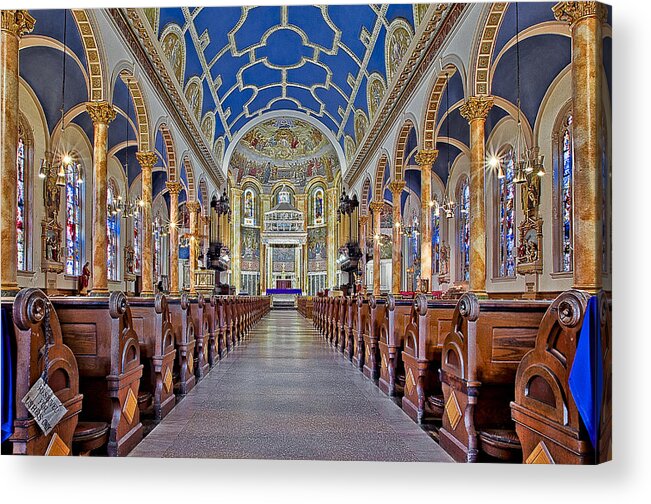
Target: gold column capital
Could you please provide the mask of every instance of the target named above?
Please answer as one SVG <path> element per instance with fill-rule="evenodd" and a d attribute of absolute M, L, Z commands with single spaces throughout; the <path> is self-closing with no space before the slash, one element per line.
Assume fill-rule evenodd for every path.
<path fill-rule="evenodd" d="M 406 182 L 403 180 L 393 180 L 395 181 L 390 182 L 388 186 L 394 197 L 395 198 L 400 196 L 406 185 Z"/>
<path fill-rule="evenodd" d="M 438 156 L 439 151 L 435 149 L 422 149 L 418 151 L 415 157 L 416 162 L 419 166 L 423 166 L 430 167 L 436 160 Z"/>
<path fill-rule="evenodd" d="M 372 201 L 369 205 L 370 209 L 374 212 L 381 212 L 384 206 L 384 202 L 380 201 Z"/>
<path fill-rule="evenodd" d="M 188 201 L 186 204 L 186 208 L 191 212 L 198 212 L 201 208 L 201 204 L 197 201 Z"/>
<path fill-rule="evenodd" d="M 362 226 L 366 225 L 368 221 L 369 217 L 368 215 L 360 215 L 359 218 L 359 224 Z"/>
<path fill-rule="evenodd" d="M 240 196 L 243 194 L 243 190 L 238 188 L 230 188 L 231 194 L 234 196 Z"/>
<path fill-rule="evenodd" d="M 469 122 L 471 122 L 478 119 L 485 120 L 490 110 L 494 104 L 494 97 L 485 95 L 481 95 L 477 96 L 473 96 L 467 99 L 465 103 L 460 108 L 460 114 Z"/>
<path fill-rule="evenodd" d="M 140 151 L 136 153 L 136 157 L 139 163 L 143 169 L 152 169 L 158 160 L 158 156 L 154 152 L 148 151 Z"/>
<path fill-rule="evenodd" d="M 599 19 L 604 24 L 607 18 L 607 9 L 605 5 L 596 1 L 563 1 L 557 3 L 552 9 L 555 17 L 558 21 L 567 22 L 572 26 L 579 20 L 590 17 Z"/>
<path fill-rule="evenodd" d="M 1 27 L 2 31 L 7 31 L 16 36 L 20 37 L 33 31 L 35 24 L 35 18 L 31 16 L 27 10 L 1 10 Z"/>
<path fill-rule="evenodd" d="M 170 195 L 174 195 L 178 196 L 181 191 L 183 186 L 180 182 L 176 181 L 166 181 L 165 185 Z"/>
<path fill-rule="evenodd" d="M 116 110 L 111 104 L 105 101 L 86 102 L 86 108 L 94 124 L 108 124 L 116 118 Z"/>

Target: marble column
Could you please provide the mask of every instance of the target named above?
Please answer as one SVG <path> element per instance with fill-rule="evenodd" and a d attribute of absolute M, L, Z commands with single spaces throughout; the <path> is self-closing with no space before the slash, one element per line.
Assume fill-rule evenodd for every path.
<path fill-rule="evenodd" d="M 370 203 L 370 207 L 373 213 L 373 294 L 376 296 L 380 295 L 381 291 L 381 239 L 381 217 L 384 204 L 382 201 L 375 201 Z"/>
<path fill-rule="evenodd" d="M 158 159 L 157 155 L 152 151 L 136 152 L 136 157 L 141 167 L 141 190 L 142 232 L 142 256 L 141 263 L 142 285 L 141 296 L 146 297 L 152 297 L 154 294 L 153 284 L 154 286 L 153 271 L 154 264 L 153 250 L 152 209 L 152 177 L 153 167 L 156 163 Z"/>
<path fill-rule="evenodd" d="M 421 215 L 420 219 L 421 245 L 420 261 L 421 273 L 421 280 L 427 280 L 427 291 L 431 293 L 432 287 L 432 224 L 431 207 L 430 203 L 432 199 L 431 178 L 432 165 L 436 161 L 438 154 L 438 150 L 431 150 L 421 149 L 416 156 L 416 161 L 420 167 L 421 175 Z"/>
<path fill-rule="evenodd" d="M 359 233 L 358 231 L 359 238 L 359 244 L 362 255 L 360 267 L 361 271 L 361 280 L 362 290 L 364 290 L 366 285 L 366 254 L 367 240 L 366 242 L 367 235 L 368 215 L 359 215 Z"/>
<path fill-rule="evenodd" d="M 232 283 L 236 289 L 236 293 L 239 293 L 241 289 L 241 201 L 243 192 L 241 189 L 231 188 L 231 199 L 230 197 L 232 212 L 232 237 L 231 260 Z"/>
<path fill-rule="evenodd" d="M 470 196 L 470 254 L 469 289 L 479 297 L 487 297 L 486 288 L 486 231 L 485 188 L 485 121 L 494 101 L 493 97 L 485 96 L 473 96 L 468 99 L 461 108 L 460 113 L 470 124 L 470 149 L 471 153 L 470 166 L 470 184 L 469 188 Z"/>
<path fill-rule="evenodd" d="M 19 42 L 21 37 L 34 29 L 35 19 L 25 10 L 1 10 L 0 63 L 1 74 L 0 109 L 0 139 L 2 146 L 0 161 L 1 206 L 0 217 L 0 245 L 2 252 L 0 256 L 0 290 L 2 296 L 13 296 L 18 292 L 17 277 L 17 233 L 16 224 L 17 202 L 17 174 L 16 157 L 18 136 L 19 102 Z"/>
<path fill-rule="evenodd" d="M 176 181 L 165 182 L 170 196 L 170 214 L 169 237 L 170 282 L 169 283 L 170 296 L 179 296 L 179 283 L 178 236 L 178 196 L 182 188 L 181 182 Z"/>
<path fill-rule="evenodd" d="M 92 288 L 89 295 L 96 296 L 104 296 L 108 294 L 107 247 L 107 148 L 109 123 L 115 118 L 116 112 L 112 105 L 104 101 L 88 102 L 86 106 L 94 127 L 93 162 L 93 204 L 92 227 Z"/>
<path fill-rule="evenodd" d="M 338 241 L 336 221 L 337 195 L 335 188 L 330 188 L 326 190 L 326 205 L 327 227 L 326 245 L 327 263 L 327 283 L 326 288 L 331 289 L 335 287 L 336 279 L 336 262 Z"/>
<path fill-rule="evenodd" d="M 261 295 L 265 295 L 264 294 L 267 288 L 266 273 L 267 249 L 267 245 L 261 242 L 260 265 L 260 287 Z"/>
<path fill-rule="evenodd" d="M 189 214 L 190 220 L 190 242 L 189 255 L 190 277 L 190 294 L 195 295 L 196 292 L 194 272 L 198 269 L 199 228 L 198 224 L 199 218 L 199 213 L 201 210 L 201 204 L 197 201 L 188 201 L 186 204 Z"/>
<path fill-rule="evenodd" d="M 393 237 L 392 260 L 392 275 L 391 294 L 399 294 L 401 289 L 402 267 L 402 227 L 401 204 L 401 195 L 406 184 L 404 180 L 395 180 L 389 184 L 389 189 L 391 190 L 393 199 Z"/>
<path fill-rule="evenodd" d="M 606 20 L 607 12 L 605 5 L 592 1 L 581 2 L 567 1 L 556 4 L 553 9 L 556 20 L 569 22 L 572 35 L 572 69 L 574 166 L 573 173 L 573 203 L 574 207 L 573 226 L 573 262 L 574 288 L 594 293 L 600 290 L 602 286 L 602 186 L 600 133 L 602 121 L 602 54 L 603 50 L 602 27 Z"/>

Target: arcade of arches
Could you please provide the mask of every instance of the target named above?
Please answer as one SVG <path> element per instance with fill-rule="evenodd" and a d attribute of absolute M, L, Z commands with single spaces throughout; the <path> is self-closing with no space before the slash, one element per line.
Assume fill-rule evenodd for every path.
<path fill-rule="evenodd" d="M 385 459 L 592 463 L 609 459 L 611 232 L 611 11 L 599 2 L 513 3 L 195 8 L 2 10 L 1 169 L 1 274 L 3 338 L 33 332 L 32 346 L 62 346 L 83 401 L 61 395 L 70 412 L 76 407 L 80 421 L 65 417 L 55 429 L 58 440 L 32 426 L 37 442 L 22 430 L 32 418 L 19 401 L 43 368 L 38 349 L 17 347 L 13 428 L 3 409 L 3 449 L 16 453 L 75 452 L 154 455 L 167 434 L 165 415 L 194 415 L 192 393 L 220 385 L 219 363 L 235 351 L 230 369 L 249 365 L 248 355 L 270 360 L 283 358 L 279 349 L 266 355 L 261 346 L 285 323 L 288 334 L 274 335 L 316 367 L 329 344 L 360 373 L 344 373 L 337 387 L 351 391 L 350 403 L 362 409 L 363 388 L 374 381 L 386 395 L 379 424 L 408 421 L 390 413 L 402 407 L 424 438 L 418 449 L 387 434 L 387 442 L 400 446 Z M 542 341 L 551 333 L 574 340 L 593 301 L 601 304 L 602 408 L 596 428 L 580 416 L 567 373 L 550 365 Z M 98 370 L 114 339 L 132 331 L 142 370 L 135 382 L 126 368 Z M 96 384 L 99 375 L 120 375 L 121 393 L 109 399 L 119 406 L 125 425 L 114 426 L 86 396 L 112 392 Z M 294 451 L 320 458 L 366 458 L 364 449 L 351 454 Z M 168 348 L 153 335 L 167 324 L 174 337 Z M 273 447 L 234 456 L 280 457 Z M 562 342 L 563 366 L 579 351 Z M 323 384 L 316 377 L 300 384 L 318 394 Z M 485 400 L 489 418 L 468 418 Z M 165 455 L 189 455 L 170 441 Z M 227 456 L 236 448 L 225 446 L 205 456 Z M 472 388 L 495 391 L 477 400 Z M 552 378 L 537 370 L 542 365 L 554 369 Z"/>

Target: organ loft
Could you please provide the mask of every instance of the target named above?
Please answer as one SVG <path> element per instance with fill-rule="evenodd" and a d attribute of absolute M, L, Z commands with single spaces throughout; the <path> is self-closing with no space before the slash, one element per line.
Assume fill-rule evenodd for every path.
<path fill-rule="evenodd" d="M 544 464 L 597 464 L 612 459 L 612 360 L 611 309 L 612 9 L 597 1 L 552 3 L 458 3 L 2 10 L 0 276 L 3 351 L 2 454 L 24 455 L 179 457 Z"/>

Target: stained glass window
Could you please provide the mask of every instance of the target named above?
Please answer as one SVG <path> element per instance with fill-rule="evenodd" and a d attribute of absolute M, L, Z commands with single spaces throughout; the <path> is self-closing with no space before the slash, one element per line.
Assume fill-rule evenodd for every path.
<path fill-rule="evenodd" d="M 469 281 L 470 233 L 470 220 L 469 218 L 470 206 L 469 183 L 466 177 L 459 186 L 458 201 L 458 207 L 459 211 L 458 220 L 458 246 L 460 262 L 460 270 L 462 281 Z"/>
<path fill-rule="evenodd" d="M 108 209 L 107 216 L 107 257 L 108 279 L 114 281 L 118 281 L 118 263 L 119 245 L 120 223 L 119 213 L 114 209 L 114 205 L 117 204 L 118 198 L 117 189 L 113 180 L 109 180 L 107 195 L 107 205 Z"/>
<path fill-rule="evenodd" d="M 572 128 L 572 115 L 569 115 L 565 121 L 562 133 L 561 160 L 560 196 L 561 224 L 561 253 L 560 270 L 564 272 L 570 272 L 573 268 L 573 226 L 572 222 L 573 206 L 573 140 L 571 126 Z"/>
<path fill-rule="evenodd" d="M 23 138 L 19 136 L 17 150 L 17 210 L 16 217 L 17 239 L 17 265 L 19 270 L 27 270 L 27 264 L 26 243 L 25 186 L 25 144 Z"/>
<path fill-rule="evenodd" d="M 141 213 L 139 209 L 136 209 L 134 216 L 133 225 L 133 229 L 134 237 L 133 235 L 134 261 L 134 273 L 140 273 L 141 269 Z"/>
<path fill-rule="evenodd" d="M 162 238 L 161 233 L 161 220 L 160 215 L 157 215 L 154 221 L 153 230 L 154 248 L 153 253 L 154 255 L 153 260 L 154 268 L 153 275 L 156 282 L 162 274 L 160 261 L 161 257 L 161 242 Z"/>
<path fill-rule="evenodd" d="M 82 206 L 79 176 L 81 168 L 79 164 L 73 163 L 66 171 L 66 184 L 65 188 L 66 200 L 66 257 L 65 272 L 69 275 L 79 275 L 81 272 L 81 212 Z"/>
<path fill-rule="evenodd" d="M 440 271 L 440 237 L 441 233 L 440 228 L 440 210 L 436 209 L 435 211 L 432 211 L 432 269 L 433 273 L 438 274 Z"/>
<path fill-rule="evenodd" d="M 515 276 L 515 193 L 513 153 L 510 149 L 503 158 L 504 173 L 504 177 L 498 180 L 499 214 L 499 245 L 498 258 L 499 264 L 498 277 L 511 277 Z"/>

